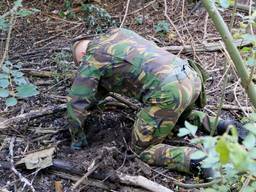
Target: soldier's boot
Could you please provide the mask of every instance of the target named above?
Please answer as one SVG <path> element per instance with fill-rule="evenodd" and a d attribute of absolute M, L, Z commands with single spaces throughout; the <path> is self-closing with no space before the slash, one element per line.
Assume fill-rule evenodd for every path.
<path fill-rule="evenodd" d="M 217 127 L 217 134 L 220 135 L 221 135 L 227 131 L 229 131 L 229 133 L 232 128 L 236 128 L 238 135 L 239 141 L 241 141 L 245 139 L 245 138 L 248 134 L 248 130 L 244 128 L 243 124 L 237 121 L 233 120 L 219 120 Z"/>
<path fill-rule="evenodd" d="M 206 158 L 202 158 L 202 159 L 195 160 L 191 160 L 190 163 L 190 172 L 195 175 L 199 175 L 202 178 L 207 181 L 210 181 L 217 177 L 218 173 L 214 169 L 210 167 L 211 168 L 205 168 L 201 166 L 201 162 Z"/>
<path fill-rule="evenodd" d="M 151 165 L 160 166 L 166 167 L 168 169 L 191 174 L 198 175 L 202 178 L 208 181 L 212 179 L 216 178 L 217 174 L 212 168 L 203 168 L 200 163 L 203 159 L 204 158 L 197 160 L 191 160 L 191 154 L 195 152 L 197 150 L 196 148 L 188 147 L 181 147 L 172 146 L 164 144 L 157 144 L 145 150 L 140 154 L 140 158 L 145 162 Z"/>
<path fill-rule="evenodd" d="M 187 120 L 191 123 L 198 126 L 201 130 L 204 130 L 209 133 L 211 132 L 211 130 L 215 128 L 215 125 L 216 117 L 214 117 L 210 116 L 203 112 L 195 110 L 194 110 L 188 115 Z M 247 136 L 248 132 L 240 122 L 233 120 L 226 120 L 218 119 L 217 125 L 217 129 L 215 133 L 215 135 L 221 135 L 227 131 L 228 131 L 233 127 L 237 129 L 238 135 L 240 141 L 244 139 Z"/>

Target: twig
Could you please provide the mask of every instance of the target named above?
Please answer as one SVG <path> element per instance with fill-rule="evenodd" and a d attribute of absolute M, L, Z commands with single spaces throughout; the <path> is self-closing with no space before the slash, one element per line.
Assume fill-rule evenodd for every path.
<path fill-rule="evenodd" d="M 64 179 L 68 179 L 72 181 L 76 181 L 79 180 L 80 177 L 79 176 L 75 176 L 68 173 L 66 173 L 59 171 L 54 170 L 50 170 L 49 172 L 60 177 Z M 90 179 L 86 181 L 86 184 L 89 186 L 100 188 L 106 190 L 110 190 L 112 189 L 100 181 L 99 181 L 92 179 Z"/>
<path fill-rule="evenodd" d="M 203 40 L 205 40 L 207 36 L 207 31 L 208 21 L 209 15 L 207 11 L 206 13 L 204 27 L 204 31 Z"/>
<path fill-rule="evenodd" d="M 87 173 L 83 176 L 72 186 L 72 190 L 74 191 L 79 185 L 83 183 L 86 184 L 85 181 L 87 178 L 88 180 L 88 176 L 92 174 L 99 166 L 99 163 L 97 164 L 94 163 L 96 162 L 95 159 L 89 167 Z"/>
<path fill-rule="evenodd" d="M 4 53 L 0 63 L 0 68 L 2 68 L 2 66 L 8 54 L 10 42 L 12 29 L 15 22 L 15 16 L 13 12 L 11 14 L 10 24 L 9 28 L 6 42 L 5 47 Z"/>
<path fill-rule="evenodd" d="M 30 187 L 30 189 L 34 192 L 36 191 L 33 186 L 31 182 L 26 178 L 15 168 L 13 158 L 13 150 L 14 146 L 15 138 L 13 137 L 10 142 L 9 150 L 10 156 L 11 170 L 19 177 L 20 181 L 24 183 L 24 186 L 26 186 L 26 185 Z"/>
<path fill-rule="evenodd" d="M 237 103 L 243 113 L 247 116 L 248 116 L 248 114 L 244 109 L 240 103 L 237 97 L 237 91 L 236 91 L 238 86 L 240 82 L 240 80 L 238 80 L 237 83 L 236 82 L 233 92 L 234 90 L 234 96 Z"/>
<path fill-rule="evenodd" d="M 244 4 L 238 3 L 237 4 L 237 8 L 238 10 L 243 12 L 248 13 L 250 9 L 250 6 Z M 256 8 L 254 7 L 253 7 L 254 9 Z M 232 5 L 231 6 L 232 8 Z"/>
<path fill-rule="evenodd" d="M 119 28 L 122 28 L 128 14 L 129 7 L 130 1 L 131 0 L 127 0 L 126 8 L 124 17 L 123 18 L 123 19 Z"/>
<path fill-rule="evenodd" d="M 237 9 L 238 4 L 238 0 L 235 0 L 235 2 L 233 8 L 230 22 L 229 29 L 230 30 L 232 30 L 234 23 Z"/>
<path fill-rule="evenodd" d="M 118 95 L 114 93 L 109 93 L 110 96 L 122 103 L 123 103 L 128 106 L 132 109 L 134 110 L 138 110 L 140 108 L 138 106 L 127 100 L 121 96 Z"/>
<path fill-rule="evenodd" d="M 210 130 L 210 134 L 212 137 L 215 133 L 217 129 L 218 121 L 221 114 L 222 107 L 224 103 L 225 92 L 228 80 L 228 77 L 226 72 L 228 72 L 229 68 L 229 66 L 225 71 L 223 75 L 224 79 L 224 81 L 222 89 L 221 97 L 219 103 L 218 109 L 217 112 L 217 116 L 215 118 L 214 124 L 213 128 Z M 226 69 L 226 65 L 227 65 L 225 62 L 225 67 Z"/>
<path fill-rule="evenodd" d="M 194 184 L 190 183 L 189 184 L 187 183 L 183 183 L 174 178 L 164 174 L 164 173 L 158 171 L 154 169 L 150 168 L 153 171 L 160 175 L 165 177 L 166 178 L 170 179 L 173 183 L 174 184 L 180 187 L 187 188 L 185 189 L 201 188 L 209 187 L 220 182 L 221 181 L 220 179 L 216 179 L 210 182 L 206 183 L 198 183 Z"/>
<path fill-rule="evenodd" d="M 66 104 L 59 104 L 61 105 L 54 106 L 50 106 L 37 110 L 33 110 L 27 113 L 22 114 L 5 120 L 1 122 L 0 123 L 0 131 L 2 131 L 6 129 L 13 124 L 16 124 L 25 120 L 30 120 L 39 117 L 55 113 L 63 111 L 66 109 Z"/>
<path fill-rule="evenodd" d="M 38 41 L 33 44 L 34 46 L 40 44 L 44 42 L 46 42 L 55 38 L 61 35 L 66 32 L 70 31 L 81 26 L 82 24 L 83 26 L 83 23 L 79 23 L 79 24 L 75 26 L 68 29 L 69 30 L 64 30 L 61 32 L 57 34 L 46 39 L 41 39 L 43 40 Z"/>
<path fill-rule="evenodd" d="M 120 182 L 126 184 L 131 185 L 138 186 L 153 192 L 173 192 L 173 191 L 161 185 L 146 178 L 142 176 L 132 176 L 121 173 L 118 173 L 117 176 L 119 178 Z"/>
<path fill-rule="evenodd" d="M 181 41 L 184 48 L 185 44 L 182 37 L 179 32 L 175 25 L 168 15 L 168 11 L 167 0 L 164 0 L 164 4 L 165 8 L 164 13 L 165 16 L 168 20 L 174 29 L 175 29 L 176 33 Z"/>
<path fill-rule="evenodd" d="M 129 16 L 135 14 L 148 7 L 156 2 L 156 0 L 154 0 L 148 3 L 144 6 L 134 11 L 127 14 L 127 16 Z M 115 16 L 112 16 L 112 18 L 118 18 L 121 16 L 117 15 L 113 15 Z"/>
<path fill-rule="evenodd" d="M 240 192 L 244 192 L 247 187 L 249 184 L 251 179 L 251 175 L 249 175 L 246 179 L 244 183 L 243 184 L 243 185 L 239 191 Z"/>

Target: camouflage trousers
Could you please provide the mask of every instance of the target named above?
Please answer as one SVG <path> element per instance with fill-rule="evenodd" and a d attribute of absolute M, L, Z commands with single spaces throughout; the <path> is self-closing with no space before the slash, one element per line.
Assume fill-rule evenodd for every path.
<path fill-rule="evenodd" d="M 150 165 L 163 166 L 170 169 L 190 173 L 190 156 L 196 149 L 191 147 L 171 146 L 166 144 L 162 144 L 163 140 L 169 135 L 171 134 L 173 129 L 180 118 L 184 118 L 191 123 L 207 130 L 210 131 L 214 124 L 216 118 L 210 117 L 205 113 L 198 111 L 189 111 L 197 98 L 201 90 L 200 86 L 201 82 L 200 78 L 194 75 L 190 75 L 190 77 L 180 81 L 171 82 L 169 86 L 179 87 L 178 105 L 174 108 L 167 98 L 165 103 L 163 99 L 162 102 L 157 104 L 149 103 L 148 106 L 141 109 L 137 115 L 137 119 L 134 124 L 132 135 L 132 147 L 142 160 Z"/>

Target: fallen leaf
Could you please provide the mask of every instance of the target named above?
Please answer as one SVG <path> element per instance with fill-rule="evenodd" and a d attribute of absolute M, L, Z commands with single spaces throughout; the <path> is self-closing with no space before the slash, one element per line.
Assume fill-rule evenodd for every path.
<path fill-rule="evenodd" d="M 32 169 L 39 168 L 43 169 L 52 165 L 52 157 L 55 150 L 55 147 L 53 147 L 51 148 L 42 150 L 32 153 L 31 153 L 27 155 L 15 164 L 17 164 L 17 165 L 25 163 L 26 168 L 28 169 Z"/>

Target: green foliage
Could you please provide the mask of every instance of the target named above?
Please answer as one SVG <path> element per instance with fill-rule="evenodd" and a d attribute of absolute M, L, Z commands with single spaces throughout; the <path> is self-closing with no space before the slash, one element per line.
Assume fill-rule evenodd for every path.
<path fill-rule="evenodd" d="M 231 7 L 229 6 L 234 4 L 234 0 L 217 0 L 217 1 L 222 8 L 226 8 Z"/>
<path fill-rule="evenodd" d="M 82 18 L 84 21 L 87 27 L 87 28 L 96 30 L 97 33 L 101 33 L 102 32 L 108 28 L 116 25 L 115 20 L 113 20 L 109 13 L 104 9 L 97 6 L 98 5 L 91 4 L 87 4 L 81 3 L 81 9 L 82 13 L 79 13 L 77 14 L 72 11 L 73 7 L 73 4 L 71 0 L 65 0 L 64 3 L 64 10 L 63 10 L 58 14 L 62 17 L 70 19 L 75 19 Z"/>
<path fill-rule="evenodd" d="M 0 74 L 0 97 L 5 99 L 5 103 L 7 107 L 13 106 L 17 104 L 17 98 L 25 98 L 37 95 L 38 93 L 37 87 L 29 82 L 21 71 L 21 65 L 19 64 L 13 64 L 9 61 L 7 59 L 3 65 Z"/>
<path fill-rule="evenodd" d="M 64 10 L 62 10 L 59 14 L 60 16 L 66 18 L 70 19 L 74 19 L 75 18 L 75 14 L 72 10 L 73 6 L 73 4 L 71 0 L 64 0 Z"/>
<path fill-rule="evenodd" d="M 252 33 L 251 29 L 256 27 L 256 11 L 255 9 L 251 16 L 244 16 L 240 15 L 240 16 L 242 20 L 240 23 L 239 28 L 233 29 L 234 33 L 234 38 L 237 39 L 242 39 L 252 44 L 252 46 L 244 47 L 241 49 L 241 53 L 244 59 L 244 63 L 249 67 L 253 67 L 256 66 L 256 35 Z"/>
<path fill-rule="evenodd" d="M 67 74 L 69 74 L 72 67 L 71 63 L 73 62 L 72 54 L 69 52 L 65 51 L 61 51 L 61 52 L 54 53 L 51 58 L 51 59 L 56 67 L 57 65 L 57 70 L 61 72 L 61 73 L 56 73 L 56 75 L 54 77 L 56 81 L 60 81 L 58 80 L 65 78 Z M 61 74 L 61 76 L 59 75 Z"/>
<path fill-rule="evenodd" d="M 180 128 L 179 131 L 178 136 L 181 137 L 185 136 L 190 134 L 195 137 L 197 129 L 198 129 L 198 127 L 189 123 L 190 122 L 185 121 L 185 126 L 184 128 Z"/>
<path fill-rule="evenodd" d="M 40 10 L 32 8 L 33 9 L 26 9 L 22 7 L 22 5 L 21 0 L 18 0 L 14 2 L 14 6 L 8 13 L 4 18 L 3 16 L 0 16 L 0 32 L 1 30 L 3 31 L 7 31 L 9 27 L 10 24 L 9 23 L 7 19 L 5 18 L 6 17 L 11 14 L 12 14 L 17 17 L 26 17 L 31 15 L 35 13 L 40 11 Z"/>
<path fill-rule="evenodd" d="M 7 31 L 8 30 L 9 24 L 5 19 L 0 17 L 0 30 Z"/>
<path fill-rule="evenodd" d="M 135 24 L 140 25 L 144 24 L 143 23 L 143 16 L 139 15 L 141 16 L 137 16 L 135 19 Z"/>
<path fill-rule="evenodd" d="M 38 93 L 37 87 L 29 82 L 21 71 L 21 65 L 19 64 L 14 64 L 10 61 L 9 60 L 5 60 L 2 66 L 0 66 L 0 99 L 5 101 L 6 108 L 7 107 L 15 106 L 17 103 L 17 99 L 19 98 L 21 99 L 37 95 Z M 0 17 L 0 31 L 8 31 L 8 29 L 11 24 L 9 24 L 7 18 L 11 15 L 18 18 L 19 17 L 26 17 L 39 11 L 40 10 L 34 9 L 26 9 L 22 7 L 22 1 L 20 0 L 16 0 L 14 3 L 13 8 L 8 12 L 1 16 Z"/>
<path fill-rule="evenodd" d="M 110 14 L 104 9 L 92 4 L 82 4 L 81 10 L 83 11 L 83 18 L 87 27 L 91 28 L 95 28 L 97 32 L 101 32 L 106 28 L 110 27 L 111 26 L 115 26 L 115 20 L 113 20 Z"/>
<path fill-rule="evenodd" d="M 164 20 L 160 21 L 156 24 L 154 26 L 154 31 L 157 33 L 163 34 L 167 34 L 170 30 L 170 25 L 168 21 Z"/>
<path fill-rule="evenodd" d="M 231 135 L 226 133 L 221 136 L 212 137 L 208 136 L 193 139 L 191 142 L 194 144 L 200 144 L 203 146 L 203 150 L 194 152 L 191 157 L 193 159 L 199 159 L 205 156 L 207 157 L 202 161 L 202 167 L 209 167 L 213 168 L 219 172 L 219 176 L 222 178 L 222 182 L 207 189 L 204 191 L 233 191 L 233 189 L 239 190 L 244 183 L 240 182 L 248 177 L 252 177 L 256 176 L 256 163 L 255 159 L 256 155 L 256 126 L 255 122 L 256 114 L 252 114 L 243 120 L 244 123 L 246 123 L 245 127 L 249 127 L 250 132 L 241 145 L 238 141 L 237 130 L 232 130 Z M 247 186 L 248 191 L 256 191 L 256 186 L 254 182 Z"/>

